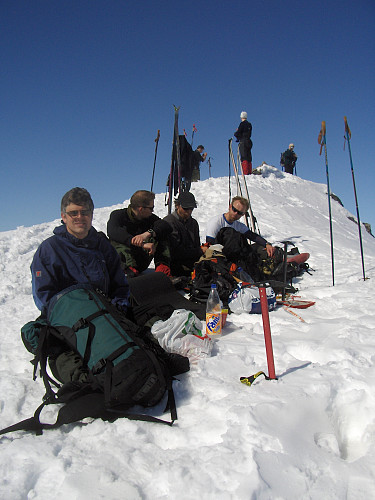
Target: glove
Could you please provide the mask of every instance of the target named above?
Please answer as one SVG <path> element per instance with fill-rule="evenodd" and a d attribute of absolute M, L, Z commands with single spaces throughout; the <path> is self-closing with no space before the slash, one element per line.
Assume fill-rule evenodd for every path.
<path fill-rule="evenodd" d="M 159 264 L 155 269 L 155 272 L 161 272 L 165 274 L 170 277 L 171 276 L 171 272 L 169 267 L 167 265 L 163 264 Z"/>

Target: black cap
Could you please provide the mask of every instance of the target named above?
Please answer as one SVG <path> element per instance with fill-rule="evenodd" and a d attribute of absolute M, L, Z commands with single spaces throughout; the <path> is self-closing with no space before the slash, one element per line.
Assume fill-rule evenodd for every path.
<path fill-rule="evenodd" d="M 180 193 L 176 201 L 177 202 L 185 209 L 190 208 L 196 208 L 197 206 L 195 198 L 193 194 L 189 192 L 185 191 L 185 192 Z"/>

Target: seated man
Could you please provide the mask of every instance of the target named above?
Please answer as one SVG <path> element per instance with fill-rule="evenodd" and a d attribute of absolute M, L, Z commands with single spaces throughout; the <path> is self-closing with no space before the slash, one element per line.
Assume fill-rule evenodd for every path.
<path fill-rule="evenodd" d="M 119 256 L 104 234 L 95 230 L 92 226 L 94 205 L 90 195 L 86 189 L 76 187 L 67 192 L 63 197 L 61 203 L 61 215 L 63 224 L 54 229 L 54 235 L 42 242 L 35 254 L 31 265 L 33 297 L 36 305 L 45 317 L 49 302 L 57 293 L 75 284 L 89 284 L 105 293 L 124 313 L 128 309 L 129 285 L 121 268 Z M 64 352 L 55 358 L 49 357 L 49 363 L 54 375 L 62 382 L 87 380 L 87 371 L 83 368 L 82 359 L 74 352 L 69 350 Z"/>
<path fill-rule="evenodd" d="M 88 283 L 100 289 L 125 311 L 128 305 L 129 287 L 120 265 L 120 260 L 104 233 L 96 231 L 92 224 L 94 205 L 90 195 L 86 189 L 76 187 L 67 192 L 63 197 L 61 203 L 61 216 L 63 224 L 54 229 L 54 235 L 41 243 L 34 256 L 31 266 L 33 295 L 36 306 L 44 313 L 50 299 L 59 292 L 77 283 Z"/>
<path fill-rule="evenodd" d="M 249 208 L 249 203 L 247 199 L 239 196 L 233 198 L 228 210 L 226 213 L 215 216 L 208 221 L 206 233 L 206 239 L 207 243 L 215 243 L 215 240 L 221 228 L 229 227 L 243 234 L 248 239 L 265 248 L 269 257 L 274 256 L 275 249 L 272 244 L 267 242 L 264 238 L 250 230 L 247 226 L 239 221 L 240 218 L 245 215 L 245 214 Z"/>
<path fill-rule="evenodd" d="M 169 223 L 173 230 L 169 237 L 169 241 L 171 256 L 171 271 L 173 276 L 189 276 L 193 270 L 194 264 L 203 254 L 201 248 L 198 222 L 192 216 L 192 212 L 197 205 L 193 194 L 187 191 L 181 193 L 175 201 L 175 211 L 167 216 L 163 219 Z"/>
<path fill-rule="evenodd" d="M 111 213 L 107 226 L 107 233 L 112 244 L 120 256 L 121 261 L 121 265 L 127 277 L 131 278 L 136 276 L 143 271 L 147 269 L 153 258 L 155 265 L 155 271 L 164 273 L 170 277 L 170 253 L 167 240 L 168 235 L 173 231 L 169 224 L 153 214 L 155 194 L 149 191 L 143 190 L 138 190 L 131 197 L 129 206 L 127 208 L 115 210 Z"/>

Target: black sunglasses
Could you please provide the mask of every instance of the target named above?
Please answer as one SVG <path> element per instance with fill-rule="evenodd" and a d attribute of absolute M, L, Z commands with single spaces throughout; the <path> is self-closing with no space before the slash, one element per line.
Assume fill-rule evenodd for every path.
<path fill-rule="evenodd" d="M 85 209 L 81 210 L 74 210 L 66 212 L 64 212 L 72 218 L 77 218 L 80 213 L 82 217 L 86 217 L 91 215 L 92 213 L 92 211 L 88 209 Z"/>
<path fill-rule="evenodd" d="M 234 212 L 241 216 L 245 215 L 246 213 L 247 212 L 243 212 L 237 209 L 232 205 L 231 207 Z"/>

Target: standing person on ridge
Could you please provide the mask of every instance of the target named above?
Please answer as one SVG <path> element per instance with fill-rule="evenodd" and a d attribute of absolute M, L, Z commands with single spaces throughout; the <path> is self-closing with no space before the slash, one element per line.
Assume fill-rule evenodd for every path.
<path fill-rule="evenodd" d="M 242 169 L 244 174 L 247 175 L 252 173 L 252 156 L 251 152 L 252 146 L 251 136 L 252 132 L 252 127 L 251 123 L 247 121 L 247 112 L 243 111 L 240 113 L 241 122 L 234 135 L 239 143 L 239 147 Z"/>
<path fill-rule="evenodd" d="M 289 148 L 281 155 L 280 164 L 285 167 L 284 168 L 285 172 L 293 175 L 293 170 L 295 166 L 297 160 L 297 156 L 294 151 L 294 145 L 292 142 L 290 145 L 289 143 Z"/>
<path fill-rule="evenodd" d="M 200 163 L 205 161 L 205 160 L 207 156 L 207 152 L 203 153 L 204 149 L 204 145 L 199 145 L 196 149 L 192 154 L 192 173 L 191 180 L 192 182 L 196 182 L 201 179 L 200 178 Z"/>

